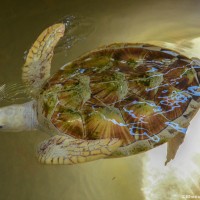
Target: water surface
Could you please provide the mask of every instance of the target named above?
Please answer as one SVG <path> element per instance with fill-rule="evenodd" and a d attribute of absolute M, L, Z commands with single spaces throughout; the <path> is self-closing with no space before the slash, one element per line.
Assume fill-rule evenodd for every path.
<path fill-rule="evenodd" d="M 199 157 L 200 153 L 198 131 L 200 127 L 198 120 L 199 114 L 193 121 L 187 134 L 187 142 L 183 144 L 176 158 L 169 166 L 164 167 L 166 152 L 166 145 L 147 153 L 125 158 L 104 160 L 73 166 L 52 166 L 40 165 L 35 158 L 35 148 L 39 142 L 50 136 L 42 132 L 0 133 L 0 199 L 8 200 L 13 199 L 27 199 L 34 200 L 46 199 L 53 200 L 57 199 L 64 200 L 92 200 L 113 199 L 117 200 L 124 199 L 128 200 L 169 199 L 180 199 L 180 195 L 189 194 L 199 195 L 200 179 L 198 167 L 200 163 Z M 63 0 L 23 1 L 14 1 L 8 0 L 0 5 L 0 83 L 20 82 L 21 68 L 24 62 L 24 53 L 30 46 L 43 29 L 69 14 L 77 14 L 90 19 L 94 22 L 94 28 L 92 32 L 86 39 L 79 42 L 68 53 L 57 51 L 53 61 L 53 72 L 69 61 L 88 51 L 103 45 L 115 42 L 148 42 L 165 46 L 179 51 L 190 57 L 200 57 L 200 11 L 200 1 L 196 0 L 169 0 L 163 1 L 151 0 L 129 0 L 125 1 L 115 0 L 106 0 L 86 1 L 77 0 L 69 1 Z M 187 172 L 183 180 L 182 173 Z M 179 169 L 182 165 L 183 172 Z M 183 184 L 187 181 L 187 187 Z M 182 162 L 187 163 L 185 167 Z"/>

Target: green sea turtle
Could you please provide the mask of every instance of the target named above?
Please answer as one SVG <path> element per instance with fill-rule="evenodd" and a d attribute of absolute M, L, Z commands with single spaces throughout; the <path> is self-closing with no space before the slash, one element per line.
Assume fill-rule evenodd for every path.
<path fill-rule="evenodd" d="M 174 51 L 150 44 L 134 43 L 118 43 L 105 46 L 90 52 L 67 64 L 50 77 L 51 62 L 54 48 L 59 40 L 64 34 L 66 26 L 62 23 L 58 23 L 44 30 L 35 42 L 29 51 L 22 72 L 22 80 L 30 89 L 33 100 L 28 103 L 8 106 L 0 109 L 0 124 L 1 130 L 17 131 L 41 129 L 55 135 L 40 144 L 37 150 L 38 159 L 41 163 L 52 164 L 72 164 L 85 162 L 103 158 L 121 157 L 135 154 L 146 151 L 162 144 L 168 142 L 167 162 L 174 158 L 178 148 L 183 141 L 188 126 L 191 120 L 197 112 L 200 106 L 200 89 L 199 85 L 200 73 L 200 65 L 198 60 L 190 59 Z"/>

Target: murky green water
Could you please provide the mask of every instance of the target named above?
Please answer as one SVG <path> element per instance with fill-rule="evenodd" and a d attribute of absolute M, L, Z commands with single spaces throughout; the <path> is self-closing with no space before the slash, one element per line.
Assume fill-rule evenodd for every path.
<path fill-rule="evenodd" d="M 22 1 L 14 1 L 8 0 L 0 5 L 0 83 L 20 82 L 21 74 L 21 67 L 24 62 L 23 56 L 25 51 L 29 48 L 41 31 L 65 16 L 71 14 L 77 14 L 93 20 L 93 31 L 85 40 L 81 40 L 78 44 L 73 47 L 66 58 L 66 53 L 57 53 L 53 62 L 53 72 L 65 63 L 87 51 L 91 50 L 99 46 L 115 42 L 150 42 L 167 46 L 181 51 L 187 55 L 192 56 L 198 56 L 200 53 L 200 23 L 199 19 L 200 15 L 200 1 L 196 0 L 169 0 L 165 1 L 149 0 L 129 0 L 125 1 L 115 0 L 99 0 L 93 1 L 87 0 L 83 1 L 79 0 L 68 1 L 64 0 Z M 128 200 L 158 199 L 160 198 L 148 198 L 148 193 L 143 191 L 142 188 L 148 188 L 145 181 L 148 175 L 151 179 L 149 172 L 144 171 L 147 154 L 142 154 L 126 158 L 104 160 L 73 166 L 52 166 L 40 165 L 35 158 L 35 147 L 41 141 L 49 137 L 47 134 L 39 132 L 31 133 L 27 132 L 21 133 L 0 133 L 0 199 L 5 200 L 19 199 L 24 200 L 28 199 L 33 200 L 47 199 L 50 200 L 103 200 L 112 199 L 119 200 L 123 199 Z M 173 183 L 174 194 L 182 193 L 180 189 L 174 186 L 176 182 L 172 179 L 166 181 L 165 187 L 160 184 L 160 188 L 155 184 L 149 185 L 150 191 L 158 192 L 162 191 L 163 199 L 180 199 L 180 196 L 171 198 L 171 196 L 166 198 L 170 188 L 170 183 Z M 188 143 L 180 157 L 186 153 L 193 144 Z M 165 157 L 165 151 L 161 154 L 155 153 L 158 159 Z M 196 125 L 189 130 L 196 132 L 200 127 Z M 150 161 L 152 166 L 156 161 L 156 157 Z M 193 191 L 198 191 L 199 183 Z M 177 166 L 181 165 L 177 162 Z"/>

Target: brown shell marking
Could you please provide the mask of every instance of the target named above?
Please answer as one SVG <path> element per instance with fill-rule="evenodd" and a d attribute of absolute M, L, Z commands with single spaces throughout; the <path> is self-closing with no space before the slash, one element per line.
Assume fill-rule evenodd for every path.
<path fill-rule="evenodd" d="M 200 96 L 199 92 L 199 83 L 197 79 L 197 75 L 191 63 L 190 59 L 180 55 L 176 52 L 151 45 L 141 44 L 114 44 L 89 53 L 83 56 L 59 70 L 45 85 L 41 95 L 45 95 L 46 108 L 45 106 L 42 112 L 50 114 L 52 123 L 57 127 L 59 131 L 73 136 L 76 138 L 90 139 L 105 138 L 119 138 L 124 140 L 123 146 L 137 141 L 146 140 L 155 142 L 161 132 L 163 140 L 170 138 L 170 134 L 182 130 L 179 124 L 179 118 L 184 120 L 184 127 L 187 128 L 189 121 L 197 110 L 192 108 L 193 103 L 197 107 L 199 107 Z M 52 100 L 47 98 L 54 94 L 53 99 L 56 99 L 57 103 L 51 103 Z M 156 145 L 163 143 L 157 141 Z"/>
<path fill-rule="evenodd" d="M 162 72 L 166 82 L 170 83 L 170 85 L 172 85 L 181 90 L 187 90 L 188 88 L 188 86 L 195 86 L 199 84 L 197 78 L 196 79 L 196 74 L 194 70 L 186 61 L 181 60 L 177 60 L 172 64 L 167 67 L 167 68 L 162 70 Z"/>
<path fill-rule="evenodd" d="M 91 108 L 89 107 L 85 109 L 84 114 L 84 120 L 85 130 L 87 135 L 87 139 L 98 139 L 109 138 L 113 138 L 118 137 L 116 138 L 123 139 L 125 144 L 129 144 L 134 141 L 134 138 L 129 134 L 129 130 L 119 110 L 115 108 L 111 107 L 99 107 L 95 108 L 95 107 Z"/>
<path fill-rule="evenodd" d="M 153 101 L 146 101 L 143 99 L 135 95 L 131 95 L 126 99 L 124 99 L 123 104 L 119 105 L 115 105 L 120 108 L 121 108 L 121 112 L 126 123 L 132 136 L 137 140 L 145 139 L 149 139 L 149 137 L 157 134 L 167 127 L 166 123 L 168 120 L 160 111 L 160 107 L 156 105 Z"/>
<path fill-rule="evenodd" d="M 59 104 L 60 105 L 57 105 L 55 110 L 52 116 L 52 122 L 56 128 L 58 128 L 61 133 L 65 133 L 69 135 L 73 136 L 77 138 L 84 138 L 84 129 L 81 115 L 78 111 L 74 111 L 63 106 Z"/>
<path fill-rule="evenodd" d="M 162 110 L 162 114 L 168 119 L 172 121 L 177 118 L 181 116 L 187 108 L 191 100 L 191 96 L 185 92 L 174 87 L 170 86 L 163 86 L 159 88 L 157 93 L 155 96 L 155 103 L 159 106 L 160 106 Z"/>
<path fill-rule="evenodd" d="M 93 95 L 91 99 L 91 101 L 94 105 L 98 105 L 111 104 L 121 100 L 127 95 L 128 90 L 128 86 L 127 82 L 123 73 L 119 72 L 113 72 L 111 73 L 106 73 L 108 74 L 102 73 L 98 73 L 100 74 L 96 75 L 95 80 L 91 80 L 90 87 L 91 87 L 91 91 Z"/>

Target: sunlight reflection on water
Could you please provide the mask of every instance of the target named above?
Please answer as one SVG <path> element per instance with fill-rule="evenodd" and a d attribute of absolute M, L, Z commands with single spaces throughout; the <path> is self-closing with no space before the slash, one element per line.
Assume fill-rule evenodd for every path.
<path fill-rule="evenodd" d="M 199 132 L 200 128 L 199 123 L 200 115 L 199 111 L 192 121 L 186 134 L 184 142 L 179 149 L 177 154 L 174 160 L 169 163 L 165 168 L 163 163 L 164 163 L 166 152 L 166 144 L 161 146 L 146 153 L 145 154 L 143 170 L 144 175 L 143 182 L 143 190 L 145 194 L 145 199 L 148 200 L 161 200 L 159 199 L 168 200 L 168 199 L 175 200 L 182 199 L 182 195 L 200 195 L 200 177 L 199 162 L 200 150 L 199 146 L 200 142 L 200 136 Z M 187 42 L 190 44 L 190 47 L 184 47 L 184 44 L 182 42 L 177 44 L 167 43 L 161 44 L 169 48 L 183 52 L 186 55 L 190 57 L 200 57 L 200 38 L 195 38 Z"/>
<path fill-rule="evenodd" d="M 186 135 L 185 143 L 181 145 L 175 160 L 170 162 L 165 168 L 164 164 L 166 155 L 166 144 L 149 152 L 126 158 L 99 161 L 81 165 L 56 167 L 40 166 L 34 156 L 34 147 L 49 136 L 42 133 L 19 133 L 1 134 L 0 147 L 1 175 L 0 188 L 0 198 L 7 200 L 14 199 L 27 200 L 43 199 L 78 200 L 119 200 L 123 199 L 128 200 L 161 200 L 180 200 L 180 194 L 190 193 L 199 194 L 199 171 L 200 161 L 199 145 L 200 115 L 199 112 L 192 122 Z M 82 15 L 91 17 L 95 22 L 95 32 L 70 51 L 67 55 L 59 50 L 54 59 L 53 68 L 54 72 L 63 65 L 87 51 L 94 49 L 99 46 L 116 42 L 147 42 L 176 50 L 190 57 L 200 57 L 199 1 L 191 0 L 144 1 L 132 0 L 125 1 L 115 0 L 104 1 L 100 0 L 93 1 L 87 0 L 83 2 L 79 0 L 68 1 L 62 0 L 22 1 L 5 1 L 1 3 L 0 21 L 1 25 L 0 38 L 0 66 L 1 81 L 5 83 L 10 82 L 19 82 L 21 78 L 21 67 L 23 63 L 23 52 L 30 47 L 36 36 L 45 28 L 67 14 L 77 12 Z"/>

